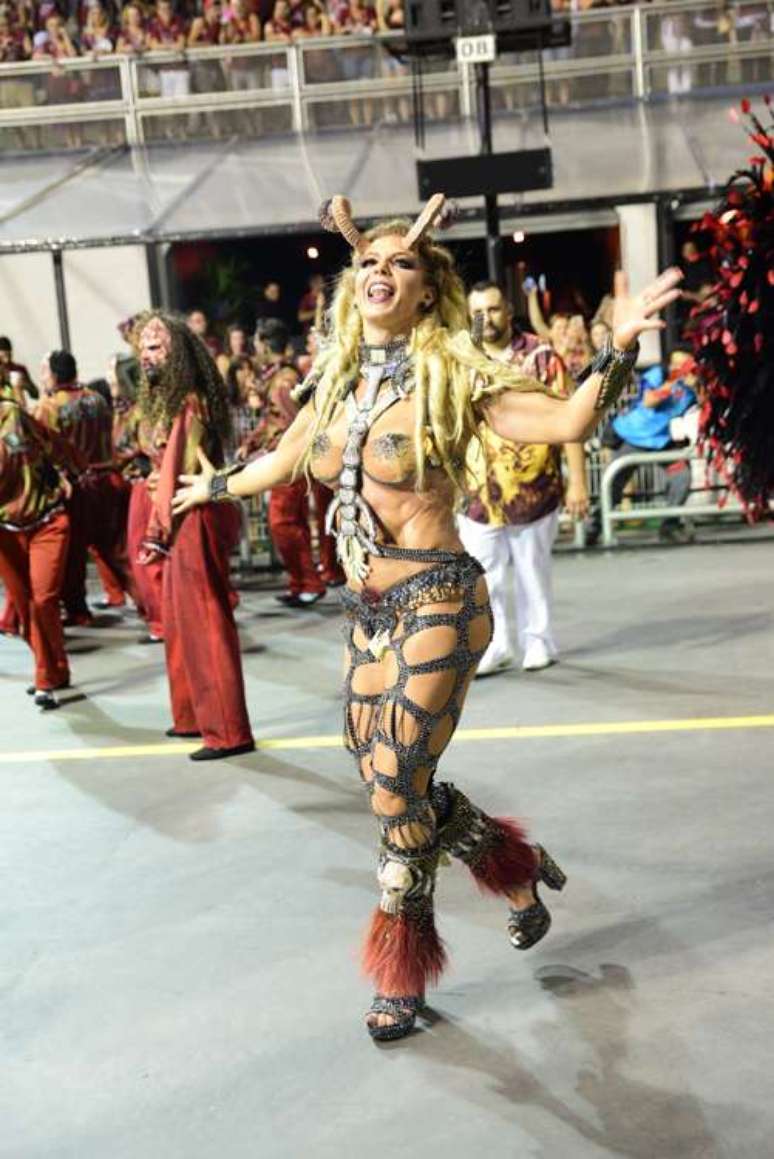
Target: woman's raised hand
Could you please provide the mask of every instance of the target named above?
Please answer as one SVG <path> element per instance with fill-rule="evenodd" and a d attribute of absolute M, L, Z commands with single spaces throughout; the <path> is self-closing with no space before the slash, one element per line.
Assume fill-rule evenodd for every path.
<path fill-rule="evenodd" d="M 179 487 L 172 500 L 172 510 L 175 515 L 182 514 L 195 506 L 206 504 L 210 499 L 211 495 L 210 488 L 212 479 L 216 472 L 214 467 L 200 447 L 197 451 L 197 455 L 201 468 L 201 473 L 193 475 L 179 475 L 178 480 L 183 486 Z"/>
<path fill-rule="evenodd" d="M 664 272 L 635 296 L 629 295 L 626 275 L 621 270 L 616 273 L 614 285 L 613 330 L 613 346 L 620 351 L 632 347 L 642 332 L 665 329 L 666 323 L 657 316 L 662 310 L 680 297 L 681 293 L 676 287 L 683 277 L 682 271 L 674 266 Z"/>

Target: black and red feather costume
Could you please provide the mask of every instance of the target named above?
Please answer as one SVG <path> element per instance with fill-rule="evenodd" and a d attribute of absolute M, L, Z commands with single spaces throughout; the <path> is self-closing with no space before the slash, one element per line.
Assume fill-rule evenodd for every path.
<path fill-rule="evenodd" d="M 745 99 L 740 107 L 750 126 L 749 137 L 759 151 L 749 159 L 748 167 L 733 174 L 719 206 L 696 226 L 711 238 L 710 253 L 718 278 L 710 296 L 692 310 L 688 331 L 705 394 L 701 425 L 701 441 L 709 459 L 740 497 L 751 520 L 768 514 L 774 483 L 774 122 L 766 129 Z"/>

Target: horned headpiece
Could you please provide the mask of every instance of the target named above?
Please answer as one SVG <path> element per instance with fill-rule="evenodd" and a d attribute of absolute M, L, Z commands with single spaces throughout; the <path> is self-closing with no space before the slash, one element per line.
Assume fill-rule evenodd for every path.
<path fill-rule="evenodd" d="M 352 219 L 350 202 L 344 196 L 335 196 L 321 207 L 319 215 L 321 224 L 327 231 L 340 233 L 356 253 L 361 254 L 368 248 L 368 240 L 358 229 Z M 454 214 L 454 203 L 448 202 L 443 194 L 435 194 L 429 200 L 406 234 L 406 245 L 409 249 L 416 245 L 428 230 L 435 228 L 446 228 L 451 224 Z"/>

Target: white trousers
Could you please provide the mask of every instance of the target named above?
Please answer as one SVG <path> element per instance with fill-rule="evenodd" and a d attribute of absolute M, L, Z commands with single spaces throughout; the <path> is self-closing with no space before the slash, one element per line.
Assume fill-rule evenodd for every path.
<path fill-rule="evenodd" d="M 480 562 L 485 569 L 494 621 L 493 637 L 483 661 L 496 661 L 513 652 L 508 611 L 508 565 L 513 565 L 512 581 L 516 610 L 517 642 L 523 653 L 535 639 L 543 642 L 550 656 L 555 657 L 557 652 L 551 626 L 552 590 L 551 556 L 558 525 L 559 512 L 557 510 L 530 524 L 513 526 L 493 527 L 475 522 L 462 515 L 458 517 L 459 533 L 466 550 Z"/>

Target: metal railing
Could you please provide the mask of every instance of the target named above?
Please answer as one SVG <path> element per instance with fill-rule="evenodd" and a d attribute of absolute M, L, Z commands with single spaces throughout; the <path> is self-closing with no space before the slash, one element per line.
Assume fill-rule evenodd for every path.
<path fill-rule="evenodd" d="M 651 471 L 653 467 L 680 462 L 690 463 L 705 462 L 696 449 L 691 447 L 654 452 L 646 451 L 618 456 L 603 469 L 600 481 L 599 498 L 603 547 L 614 547 L 618 542 L 614 532 L 614 525 L 634 519 L 664 519 L 700 516 L 718 516 L 732 514 L 739 518 L 745 517 L 742 506 L 725 485 L 707 475 L 704 486 L 698 488 L 692 487 L 684 504 L 676 506 L 657 502 L 662 492 L 658 481 L 653 476 L 643 489 L 641 481 L 627 507 L 618 509 L 613 506 L 612 491 L 614 480 L 620 473 L 633 466 Z M 713 495 L 712 501 L 701 502 L 697 495 Z"/>
<path fill-rule="evenodd" d="M 0 65 L 0 147 L 22 149 L 162 141 L 196 137 L 259 136 L 331 128 L 361 127 L 380 122 L 408 123 L 412 117 L 410 68 L 400 53 L 400 34 L 303 39 L 293 44 L 264 43 L 191 49 L 185 52 L 74 58 L 52 64 L 35 61 Z M 543 53 L 549 106 L 562 109 L 601 101 L 642 100 L 728 85 L 761 83 L 769 80 L 774 52 L 774 0 L 737 0 L 721 10 L 714 0 L 664 0 L 642 6 L 596 9 L 572 14 L 573 44 Z M 473 69 L 442 60 L 424 67 L 425 112 L 429 119 L 444 120 L 470 116 L 475 108 Z M 503 111 L 527 111 L 538 105 L 540 68 L 537 53 L 503 54 L 490 71 L 494 106 Z"/>

